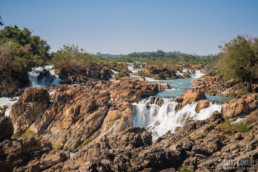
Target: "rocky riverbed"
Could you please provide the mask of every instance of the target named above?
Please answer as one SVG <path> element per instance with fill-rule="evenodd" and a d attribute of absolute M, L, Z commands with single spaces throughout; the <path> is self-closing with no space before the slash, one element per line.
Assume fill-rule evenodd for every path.
<path fill-rule="evenodd" d="M 179 96 L 161 97 L 159 93 L 174 89 L 174 80 L 149 82 L 127 77 L 112 82 L 108 81 L 112 73 L 109 69 L 98 66 L 93 66 L 87 71 L 76 73 L 58 69 L 56 74 L 45 72 L 40 75 L 40 81 L 49 81 L 49 79 L 61 78 L 60 84 L 49 84 L 53 86 L 26 89 L 12 106 L 9 117 L 5 115 L 6 108 L 1 108 L 0 119 L 0 170 L 5 171 L 178 171 L 184 167 L 197 171 L 229 171 L 242 170 L 253 171 L 258 168 L 257 156 L 258 152 L 258 128 L 257 93 L 240 96 L 222 104 L 207 100 L 206 92 L 212 89 L 222 90 L 234 87 L 237 83 L 231 84 L 225 83 L 213 75 L 207 75 L 192 81 L 194 87 L 185 91 L 185 93 Z M 181 91 L 185 88 L 184 84 L 189 84 L 191 79 L 177 80 L 180 86 Z"/>

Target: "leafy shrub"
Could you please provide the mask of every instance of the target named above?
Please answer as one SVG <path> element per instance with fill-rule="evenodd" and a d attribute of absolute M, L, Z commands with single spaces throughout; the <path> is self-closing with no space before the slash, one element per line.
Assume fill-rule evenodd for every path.
<path fill-rule="evenodd" d="M 241 123 L 238 123 L 234 125 L 234 129 L 238 132 L 240 132 L 244 133 L 249 131 L 250 127 L 249 123 L 239 122 Z"/>
<path fill-rule="evenodd" d="M 115 79 L 118 80 L 124 77 L 129 76 L 129 74 L 123 72 L 119 72 L 119 73 L 114 75 Z"/>
<path fill-rule="evenodd" d="M 224 133 L 228 134 L 232 132 L 233 130 L 230 120 L 229 121 L 226 117 L 223 123 L 222 121 L 221 125 L 220 123 L 219 126 L 218 126 L 220 130 L 221 131 Z"/>
<path fill-rule="evenodd" d="M 185 167 L 182 167 L 180 170 L 180 172 L 192 172 L 194 171 Z"/>
<path fill-rule="evenodd" d="M 12 27 L 8 26 L 1 30 L 0 31 L 0 71 L 4 70 L 13 73 L 18 74 L 22 73 L 23 74 L 25 73 L 33 67 L 45 64 L 50 59 L 49 50 L 50 48 L 48 44 L 38 36 L 32 36 L 30 31 L 26 27 L 22 30 L 16 26 Z"/>

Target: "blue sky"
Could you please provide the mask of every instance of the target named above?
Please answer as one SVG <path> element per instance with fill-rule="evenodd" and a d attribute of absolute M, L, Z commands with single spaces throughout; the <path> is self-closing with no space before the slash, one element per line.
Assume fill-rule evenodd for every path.
<path fill-rule="evenodd" d="M 22 28 L 26 27 L 33 31 L 33 34 L 39 35 L 48 42 L 54 52 L 65 44 L 74 44 L 88 52 L 94 53 L 98 52 L 118 54 L 123 53 L 123 54 L 137 51 L 155 51 L 159 49 L 166 51 L 179 51 L 187 53 L 194 53 L 202 55 L 210 54 L 219 52 L 218 45 L 225 43 L 239 34 L 247 34 L 253 37 L 258 37 L 258 0 L 40 0 L 0 0 L 0 14 L 2 17 L 5 25 L 16 25 Z"/>

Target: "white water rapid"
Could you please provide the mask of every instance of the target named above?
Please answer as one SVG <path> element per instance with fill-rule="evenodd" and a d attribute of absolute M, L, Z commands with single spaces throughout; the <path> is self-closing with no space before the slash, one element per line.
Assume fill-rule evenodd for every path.
<path fill-rule="evenodd" d="M 45 65 L 47 66 L 40 67 L 36 67 L 32 68 L 32 70 L 28 72 L 29 82 L 30 80 L 30 86 L 25 88 L 36 87 L 46 87 L 52 85 L 54 85 L 60 82 L 61 82 L 61 80 L 57 74 L 56 76 L 53 65 Z M 0 113 L 2 108 L 6 107 L 5 114 L 5 116 L 9 116 L 11 109 L 11 108 L 16 101 L 20 98 L 18 97 L 0 97 Z M 52 82 L 50 84 L 46 85 L 44 81 L 45 78 L 43 78 L 43 82 L 39 83 L 38 81 L 38 77 L 41 72 L 43 72 L 44 69 L 48 70 L 53 77 L 54 75 L 54 78 Z"/>
<path fill-rule="evenodd" d="M 190 117 L 196 120 L 203 120 L 208 118 L 213 112 L 217 111 L 221 112 L 221 105 L 214 103 L 210 103 L 209 107 L 202 109 L 198 114 L 196 111 L 197 102 L 190 104 L 186 105 L 180 110 L 176 111 L 176 106 L 178 103 L 169 98 L 162 98 L 164 103 L 160 106 L 156 104 L 149 104 L 152 98 L 150 97 L 146 99 L 142 99 L 139 103 L 133 103 L 134 116 L 133 121 L 133 126 L 141 126 L 145 127 L 148 131 L 152 132 L 153 140 L 154 140 L 163 135 L 169 131 L 174 133 L 178 127 L 182 127 L 186 121 Z"/>
<path fill-rule="evenodd" d="M 54 85 L 60 82 L 61 82 L 61 80 L 58 75 L 55 74 L 54 67 L 53 65 L 47 65 L 42 67 L 40 66 L 41 67 L 36 67 L 32 68 L 32 70 L 28 72 L 28 76 L 30 81 L 30 87 L 46 87 L 52 85 Z M 38 79 L 39 74 L 45 69 L 49 71 L 51 75 L 55 77 L 53 81 L 48 85 L 45 85 L 44 82 L 39 83 L 37 77 Z"/>
<path fill-rule="evenodd" d="M 178 127 L 182 127 L 185 123 L 188 118 L 191 118 L 195 120 L 204 120 L 210 117 L 213 112 L 217 111 L 221 112 L 221 104 L 213 103 L 211 101 L 209 107 L 202 109 L 198 114 L 196 111 L 197 102 L 190 104 L 186 105 L 180 110 L 176 111 L 176 107 L 178 103 L 174 101 L 171 97 L 175 97 L 179 96 L 183 93 L 183 89 L 192 88 L 190 83 L 192 79 L 199 78 L 204 75 L 200 70 L 196 70 L 194 74 L 190 75 L 191 78 L 182 79 L 164 80 L 155 80 L 151 78 L 145 78 L 145 80 L 153 83 L 160 82 L 164 82 L 169 84 L 171 88 L 160 92 L 156 94 L 156 98 L 157 97 L 161 98 L 163 103 L 160 106 L 154 103 L 151 103 L 154 97 L 150 97 L 146 99 L 142 99 L 139 103 L 133 103 L 134 117 L 133 126 L 141 126 L 145 127 L 148 131 L 152 132 L 153 140 L 154 140 L 163 135 L 169 131 L 174 133 Z M 219 100 L 216 102 L 223 102 L 223 98 L 210 96 L 209 95 L 208 100 Z M 187 72 L 189 69 L 184 68 L 181 72 Z M 184 74 L 178 71 L 177 75 L 182 75 Z"/>

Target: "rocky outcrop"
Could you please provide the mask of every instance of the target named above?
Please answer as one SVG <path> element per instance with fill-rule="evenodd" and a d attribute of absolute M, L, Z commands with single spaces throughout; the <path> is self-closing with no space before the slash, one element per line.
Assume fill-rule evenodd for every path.
<path fill-rule="evenodd" d="M 49 105 L 49 96 L 46 88 L 27 88 L 17 102 L 14 104 L 10 113 L 10 118 L 12 121 L 14 128 L 14 134 L 18 136 L 27 130 L 37 119 L 41 119 L 43 114 Z"/>
<path fill-rule="evenodd" d="M 111 70 L 106 67 L 103 67 L 97 64 L 92 64 L 82 69 L 79 68 L 79 67 L 76 69 L 72 69 L 58 68 L 57 67 L 56 72 L 62 80 L 62 82 L 60 83 L 67 84 L 79 84 L 87 82 L 89 79 L 89 78 L 105 80 L 109 80 L 112 74 Z"/>
<path fill-rule="evenodd" d="M 15 171 L 19 172 L 28 171 L 42 171 L 54 166 L 59 163 L 59 164 L 63 162 L 69 158 L 69 153 L 61 150 L 53 150 L 50 144 L 45 141 L 41 140 L 37 140 L 33 138 L 29 138 L 29 139 L 17 141 L 5 140 L 4 141 L 0 143 L 0 167 L 1 171 Z"/>
<path fill-rule="evenodd" d="M 11 121 L 9 117 L 8 119 L 8 117 L 3 114 L 5 113 L 1 113 L 0 116 L 0 141 L 6 138 L 11 137 L 11 136 L 13 133 L 13 126 Z"/>
<path fill-rule="evenodd" d="M 10 97 L 20 95 L 23 90 L 24 87 L 29 85 L 29 79 L 27 75 L 27 73 L 23 74 L 12 74 L 5 71 L 0 71 L 0 97 Z"/>
<path fill-rule="evenodd" d="M 209 105 L 209 101 L 207 100 L 202 100 L 198 101 L 196 109 L 197 114 L 198 113 L 203 109 L 208 107 Z"/>
<path fill-rule="evenodd" d="M 232 100 L 228 102 L 223 104 L 222 109 L 222 111 L 223 115 L 230 118 L 240 116 L 244 116 L 248 114 L 252 111 L 256 109 L 258 105 L 257 94 L 253 94 L 249 95 L 245 95 L 239 98 L 232 99 Z"/>
<path fill-rule="evenodd" d="M 54 81 L 55 77 L 56 76 L 52 75 L 51 74 L 48 70 L 44 69 L 43 69 L 42 73 L 41 71 L 38 77 L 37 78 L 38 83 L 40 84 L 49 85 Z"/>
<path fill-rule="evenodd" d="M 153 171 L 160 170 L 170 166 L 174 166 L 177 167 L 180 163 L 182 154 L 179 152 L 175 152 L 169 149 L 163 148 L 152 144 L 151 138 L 151 134 L 147 132 L 142 128 L 130 128 L 125 131 L 121 133 L 111 136 L 105 136 L 98 142 L 88 146 L 79 152 L 77 154 L 74 158 L 67 161 L 64 165 L 62 170 L 66 170 L 69 171 L 74 170 L 83 171 L 140 171 L 144 170 Z"/>
<path fill-rule="evenodd" d="M 183 95 L 183 100 L 182 104 L 183 106 L 187 104 L 190 104 L 196 101 L 198 101 L 202 99 L 206 99 L 206 97 L 204 93 L 205 92 L 197 91 L 190 91 L 186 93 Z"/>
<path fill-rule="evenodd" d="M 126 77 L 130 76 L 129 72 L 130 73 L 132 72 L 130 71 L 126 68 L 123 68 L 119 73 L 115 74 L 114 75 L 115 79 L 118 80 L 124 77 Z"/>
<path fill-rule="evenodd" d="M 248 90 L 248 83 L 244 83 L 239 80 L 232 79 L 227 81 L 223 81 L 221 77 L 212 72 L 208 75 L 202 76 L 202 77 L 191 81 L 191 83 L 193 86 L 194 87 L 190 89 L 198 90 L 202 91 L 209 95 L 214 95 L 233 96 L 240 94 Z M 252 84 L 253 90 L 258 86 L 258 84 L 257 83 Z"/>
<path fill-rule="evenodd" d="M 129 128 L 122 132 L 111 135 L 103 135 L 98 141 L 86 146 L 77 153 L 73 158 L 66 161 L 60 165 L 58 169 L 62 171 L 163 171 L 178 171 L 183 167 L 197 171 L 224 171 L 237 169 L 238 170 L 245 169 L 251 171 L 257 167 L 257 153 L 258 148 L 257 141 L 258 128 L 257 121 L 253 121 L 249 130 L 245 133 L 235 132 L 229 135 L 219 129 L 220 125 L 225 121 L 221 113 L 215 112 L 210 118 L 204 121 L 195 121 L 189 120 L 187 124 L 176 133 L 174 134 L 169 133 L 159 138 L 154 142 L 151 141 L 151 134 L 144 129 L 139 127 L 133 128 Z M 48 170 L 50 171 L 58 170 L 54 166 Z M 246 162 L 241 164 L 241 161 Z"/>
<path fill-rule="evenodd" d="M 166 66 L 150 65 L 145 65 L 145 68 L 141 71 L 137 73 L 141 76 L 142 75 L 152 76 L 153 78 L 166 80 L 167 79 L 177 79 L 181 77 L 180 75 L 177 75 L 177 71 L 179 70 Z"/>
<path fill-rule="evenodd" d="M 50 142 L 56 147 L 73 151 L 81 148 L 104 134 L 111 134 L 123 131 L 129 127 L 132 127 L 133 115 L 132 105 L 130 103 L 138 101 L 140 98 L 154 95 L 159 89 L 159 84 L 154 84 L 144 81 L 140 81 L 137 79 L 125 78 L 118 81 L 111 82 L 107 81 L 101 81 L 89 80 L 85 85 L 59 85 L 55 86 L 54 94 L 51 94 L 50 98 L 45 89 L 39 88 L 27 89 L 13 107 L 10 116 L 14 125 L 15 134 L 24 138 L 30 136 L 37 137 L 39 136 Z"/>

